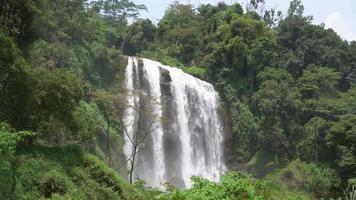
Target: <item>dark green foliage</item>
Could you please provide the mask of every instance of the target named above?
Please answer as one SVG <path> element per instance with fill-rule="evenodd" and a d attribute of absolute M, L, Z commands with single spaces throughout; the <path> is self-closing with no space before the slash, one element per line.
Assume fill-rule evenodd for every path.
<path fill-rule="evenodd" d="M 284 18 L 281 12 L 271 9 L 263 12 L 265 0 L 251 0 L 245 9 L 239 4 L 202 5 L 197 8 L 175 2 L 170 6 L 156 27 L 150 20 L 138 19 L 128 26 L 127 19 L 136 19 L 139 11 L 147 9 L 142 5 L 137 5 L 128 0 L 100 0 L 96 1 L 78 0 L 19 0 L 0 2 L 0 120 L 9 124 L 1 123 L 0 136 L 0 195 L 8 199 L 35 199 L 42 198 L 65 199 L 269 199 L 305 199 L 340 196 L 334 187 L 344 187 L 355 182 L 356 70 L 356 43 L 343 41 L 333 30 L 312 23 L 312 17 L 303 15 L 304 7 L 300 0 L 293 0 Z M 176 189 L 163 193 L 155 190 L 147 192 L 143 182 L 137 182 L 134 188 L 128 187 L 113 171 L 109 170 L 98 160 L 85 154 L 78 146 L 58 147 L 30 146 L 36 139 L 45 144 L 64 145 L 69 142 L 94 143 L 95 134 L 100 130 L 109 138 L 120 141 L 120 122 L 124 103 L 122 99 L 124 72 L 127 58 L 123 54 L 148 57 L 179 68 L 195 76 L 213 83 L 218 90 L 231 123 L 233 152 L 228 159 L 257 176 L 262 177 L 272 170 L 288 165 L 271 175 L 276 187 L 282 190 L 272 188 L 266 189 L 266 185 L 247 176 L 236 173 L 225 175 L 220 183 L 212 183 L 200 178 L 194 178 L 195 183 L 192 189 L 184 191 Z M 106 142 L 107 155 L 100 156 L 111 164 L 110 143 Z M 31 130 L 39 134 L 23 131 L 17 130 Z M 306 195 L 301 192 L 306 191 L 313 196 Z"/>
<path fill-rule="evenodd" d="M 90 94 L 97 88 L 103 87 L 117 91 L 122 90 L 121 84 L 123 76 L 126 59 L 115 45 L 120 49 L 123 36 L 126 26 L 125 22 L 118 28 L 118 22 L 109 21 L 99 14 L 92 12 L 91 8 L 84 9 L 82 0 L 69 1 L 65 0 L 57 1 L 39 0 L 37 1 L 25 1 L 9 3 L 1 3 L 1 22 L 0 45 L 1 49 L 0 62 L 1 66 L 0 77 L 0 104 L 2 108 L 0 112 L 0 120 L 9 122 L 16 129 L 27 129 L 40 132 L 40 137 L 54 144 L 60 144 L 69 139 L 74 139 L 80 141 L 87 141 L 92 139 L 95 132 L 95 120 L 86 120 L 87 124 L 78 125 L 80 120 L 87 118 L 92 118 L 95 114 L 80 108 L 79 102 L 84 99 L 90 102 Z M 124 12 L 137 12 L 131 2 L 123 1 L 123 3 L 131 9 L 122 8 Z M 17 39 L 16 31 L 29 37 L 27 42 Z M 37 36 L 32 38 L 30 34 L 20 31 L 31 31 Z M 27 47 L 21 51 L 17 47 Z M 32 16 L 24 19 L 27 14 Z"/>
<path fill-rule="evenodd" d="M 355 42 L 348 43 L 344 41 L 331 29 L 325 29 L 323 25 L 312 25 L 312 16 L 305 16 L 302 1 L 294 0 L 284 18 L 281 13 L 273 9 L 261 14 L 259 10 L 265 1 L 251 1 L 245 13 L 239 4 L 229 6 L 221 4 L 216 6 L 210 5 L 202 5 L 194 13 L 189 5 L 172 4 L 159 24 L 156 35 L 156 44 L 147 48 L 143 55 L 160 60 L 165 63 L 176 66 L 193 65 L 205 69 L 205 79 L 213 83 L 219 91 L 229 115 L 234 135 L 236 159 L 249 163 L 250 170 L 264 174 L 267 170 L 260 170 L 261 167 L 250 163 L 273 163 L 268 169 L 278 166 L 278 162 L 284 162 L 299 158 L 306 161 L 319 162 L 335 169 L 341 177 L 342 184 L 346 184 L 347 180 L 356 176 L 345 169 L 353 170 L 353 153 L 348 145 L 330 145 L 338 140 L 330 135 L 332 127 L 348 114 L 355 114 L 354 77 L 356 64 L 354 55 Z M 186 40 L 184 34 L 187 29 L 195 35 Z M 337 158 L 331 155 L 337 155 L 339 161 L 344 160 L 341 165 L 332 161 Z M 191 44 L 196 44 L 188 52 L 182 51 Z M 260 157 L 265 157 L 264 162 L 255 161 Z M 185 71 L 194 73 L 187 66 Z M 338 126 L 345 128 L 346 124 L 342 123 Z"/>
<path fill-rule="evenodd" d="M 332 69 L 323 67 L 313 67 L 312 69 L 304 70 L 302 76 L 299 80 L 299 89 L 302 96 L 301 95 L 302 100 L 311 99 L 319 99 L 323 96 L 329 97 L 333 97 L 338 96 L 338 92 L 336 87 L 341 77 L 340 78 L 340 73 Z"/>
<path fill-rule="evenodd" d="M 16 42 L 18 42 L 23 49 L 27 49 L 30 44 L 36 39 L 36 33 L 33 26 L 33 20 L 38 12 L 38 10 L 36 6 L 37 0 L 19 0 L 17 1 L 2 1 L 0 5 L 0 32 L 10 36 L 14 38 Z"/>
<path fill-rule="evenodd" d="M 128 32 L 123 42 L 123 51 L 126 55 L 130 55 L 132 56 L 143 51 L 143 50 L 148 49 L 150 45 L 154 42 L 156 30 L 156 28 L 149 19 L 143 20 L 140 19 L 128 27 Z"/>
<path fill-rule="evenodd" d="M 157 39 L 168 51 L 170 56 L 178 58 L 182 63 L 187 64 L 194 62 L 193 60 L 197 55 L 198 49 L 202 43 L 200 35 L 201 27 L 201 18 L 195 13 L 190 5 L 185 5 L 174 2 L 167 11 L 165 16 L 160 20 L 157 31 Z"/>
<path fill-rule="evenodd" d="M 12 39 L 0 33 L 0 49 L 2 49 L 0 55 L 0 104 L 1 108 L 0 115 L 0 119 L 9 121 L 11 125 L 17 128 L 23 128 L 29 126 L 31 103 L 32 82 L 30 72 L 30 68 L 21 55 L 19 50 L 16 46 Z"/>
<path fill-rule="evenodd" d="M 77 198 L 82 199 L 130 199 L 128 194 L 124 194 L 124 188 L 126 192 L 130 191 L 128 185 L 111 170 L 106 167 L 102 162 L 89 155 L 85 154 L 79 146 L 54 147 L 46 147 L 35 145 L 36 146 L 23 147 L 18 150 L 15 158 L 18 163 L 14 166 L 6 159 L 0 161 L 0 178 L 2 186 L 0 190 L 0 194 L 6 196 L 10 199 L 35 199 L 44 198 L 65 199 Z M 13 173 L 16 173 L 15 179 L 12 179 Z"/>
<path fill-rule="evenodd" d="M 295 124 L 297 108 L 297 102 L 295 89 L 293 87 L 293 80 L 290 74 L 284 70 L 267 68 L 258 75 L 261 82 L 260 88 L 254 95 L 252 104 L 256 113 L 262 121 L 262 129 L 264 133 L 261 139 L 262 147 L 267 148 L 266 150 L 271 151 L 281 156 L 286 156 L 293 153 L 295 149 L 295 140 L 298 139 L 298 125 Z"/>
<path fill-rule="evenodd" d="M 83 94 L 82 87 L 79 79 L 75 76 L 67 71 L 62 70 L 58 69 L 49 70 L 45 69 L 39 69 L 35 70 L 33 75 L 36 81 L 34 85 L 34 100 L 36 103 L 36 110 L 39 115 L 36 120 L 38 121 L 47 120 L 51 117 L 58 119 L 68 124 L 70 123 L 71 117 L 71 111 L 73 111 L 78 104 Z"/>
<path fill-rule="evenodd" d="M 241 156 L 245 161 L 249 159 L 254 155 L 250 155 L 257 151 L 258 147 L 254 145 L 256 141 L 260 139 L 258 133 L 261 125 L 259 119 L 255 117 L 251 111 L 248 106 L 242 103 L 233 104 L 231 112 L 232 128 L 233 133 L 237 138 L 238 144 L 240 144 L 236 148 L 237 154 Z"/>
<path fill-rule="evenodd" d="M 342 178 L 347 180 L 356 177 L 356 154 L 355 150 L 356 140 L 356 116 L 348 114 L 349 115 L 343 115 L 338 121 L 333 123 L 331 127 L 329 132 L 326 137 L 327 143 L 330 146 L 335 149 L 335 153 L 333 163 L 338 166 L 337 168 Z"/>

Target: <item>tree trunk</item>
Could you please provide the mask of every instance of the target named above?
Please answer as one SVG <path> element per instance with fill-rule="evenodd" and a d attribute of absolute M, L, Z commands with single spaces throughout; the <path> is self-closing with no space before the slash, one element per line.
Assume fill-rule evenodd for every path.
<path fill-rule="evenodd" d="M 106 134 L 107 132 L 106 145 L 108 157 L 108 166 L 111 167 L 112 162 L 111 158 L 110 147 L 110 139 L 109 141 L 110 137 L 110 131 L 109 133 L 110 129 L 110 124 L 108 121 L 107 126 Z"/>
<path fill-rule="evenodd" d="M 133 182 L 133 176 L 135 165 L 135 160 L 137 151 L 137 147 L 135 144 L 133 151 L 133 152 L 130 168 L 129 174 L 129 178 L 131 185 Z"/>
<path fill-rule="evenodd" d="M 317 141 L 318 129 L 316 124 L 314 136 L 315 150 L 315 161 L 318 161 L 318 146 Z"/>

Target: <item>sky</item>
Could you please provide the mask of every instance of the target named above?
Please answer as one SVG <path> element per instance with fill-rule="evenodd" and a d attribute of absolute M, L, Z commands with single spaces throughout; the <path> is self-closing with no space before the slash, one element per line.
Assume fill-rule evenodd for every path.
<path fill-rule="evenodd" d="M 302 0 L 305 8 L 304 15 L 312 15 L 314 19 L 313 23 L 317 24 L 324 23 L 327 28 L 332 28 L 344 39 L 349 41 L 356 40 L 356 0 Z M 162 16 L 164 15 L 165 11 L 168 7 L 174 0 L 132 0 L 137 4 L 144 4 L 148 8 L 148 12 L 142 12 L 141 15 L 142 18 L 148 18 L 157 23 Z M 268 8 L 275 8 L 284 12 L 285 14 L 288 9 L 290 0 L 266 0 Z M 220 0 L 190 0 L 190 3 L 195 5 L 208 3 L 216 5 Z M 238 2 L 244 5 L 249 0 L 224 0 L 228 4 Z M 181 0 L 178 2 L 184 3 L 188 3 L 189 0 Z"/>

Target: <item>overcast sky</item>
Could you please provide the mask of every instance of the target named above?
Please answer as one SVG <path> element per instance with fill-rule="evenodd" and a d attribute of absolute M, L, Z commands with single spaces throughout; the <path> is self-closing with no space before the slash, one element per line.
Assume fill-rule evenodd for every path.
<path fill-rule="evenodd" d="M 323 23 L 328 27 L 332 28 L 343 38 L 350 41 L 352 40 L 356 40 L 356 0 L 302 0 L 305 7 L 305 14 L 314 16 L 314 23 L 318 24 Z M 147 6 L 149 12 L 142 12 L 141 17 L 144 18 L 148 18 L 155 22 L 156 22 L 163 16 L 166 9 L 174 0 L 132 0 L 137 4 L 143 4 Z M 266 0 L 268 7 L 272 7 L 282 10 L 285 14 L 288 8 L 290 0 Z M 190 0 L 191 4 L 207 4 L 205 3 L 217 4 L 220 0 Z M 248 0 L 225 0 L 226 3 L 237 2 L 244 4 Z M 188 0 L 181 0 L 178 2 L 184 3 L 188 3 Z"/>

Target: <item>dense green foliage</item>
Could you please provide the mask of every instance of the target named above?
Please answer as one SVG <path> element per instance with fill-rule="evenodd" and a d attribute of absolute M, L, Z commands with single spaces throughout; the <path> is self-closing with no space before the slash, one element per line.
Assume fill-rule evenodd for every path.
<path fill-rule="evenodd" d="M 148 43 L 142 54 L 179 67 L 188 66 L 183 68 L 187 72 L 214 83 L 224 101 L 231 123 L 236 145 L 233 154 L 232 165 L 238 169 L 245 169 L 260 177 L 289 161 L 299 159 L 305 162 L 315 163 L 325 168 L 331 168 L 336 171 L 341 181 L 327 188 L 332 192 L 323 197 L 335 196 L 336 187 L 345 187 L 355 178 L 355 142 L 353 130 L 354 104 L 356 62 L 355 55 L 355 42 L 343 41 L 332 29 L 325 29 L 324 25 L 316 25 L 312 23 L 312 17 L 303 15 L 304 7 L 300 0 L 293 0 L 284 18 L 274 10 L 263 10 L 264 1 L 252 1 L 245 11 L 239 4 L 229 6 L 223 3 L 216 5 L 203 5 L 195 9 L 188 5 L 173 3 L 158 24 L 154 42 Z M 321 197 L 320 193 L 315 197 Z M 155 29 L 150 27 L 150 31 Z"/>
<path fill-rule="evenodd" d="M 269 199 L 269 192 L 266 191 L 266 186 L 263 182 L 253 180 L 245 175 L 237 173 L 231 173 L 221 177 L 221 183 L 213 183 L 206 180 L 202 178 L 197 177 L 193 177 L 193 185 L 191 189 L 183 191 L 178 190 L 174 190 L 164 195 L 162 199 L 173 200 L 177 199 L 182 200 L 191 199 L 204 200 L 227 199 L 243 199 L 250 200 Z"/>
<path fill-rule="evenodd" d="M 54 148 L 34 145 L 30 147 L 22 147 L 18 149 L 13 161 L 1 158 L 0 165 L 1 172 L 0 177 L 1 186 L 0 191 L 1 198 L 10 199 L 80 199 L 136 199 L 141 197 L 139 191 L 133 192 L 134 188 L 129 185 L 111 169 L 110 169 L 103 163 L 96 158 L 83 152 L 79 146 L 58 147 Z"/>
<path fill-rule="evenodd" d="M 144 187 L 144 183 L 140 181 L 136 182 L 135 185 L 130 185 L 102 162 L 94 156 L 85 153 L 79 145 L 70 145 L 62 147 L 50 147 L 26 143 L 26 137 L 30 136 L 33 137 L 32 133 L 16 132 L 8 125 L 2 122 L 1 126 L 0 149 L 0 197 L 7 199 L 60 199 L 64 200 L 75 199 L 106 199 L 111 200 L 123 199 L 127 200 L 140 199 L 182 200 L 189 199 L 244 199 L 248 200 L 267 199 L 272 199 L 284 196 L 299 198 L 306 196 L 303 193 L 291 192 L 286 193 L 287 190 L 282 190 L 277 187 L 271 187 L 267 186 L 267 182 L 256 180 L 246 175 L 236 172 L 229 173 L 222 177 L 220 183 L 212 183 L 205 179 L 198 177 L 193 177 L 193 185 L 191 189 L 187 190 L 176 189 L 167 184 L 167 191 L 163 192 L 156 190 L 149 190 Z M 311 177 L 318 179 L 326 178 L 326 181 L 330 181 L 325 174 L 317 174 Z M 312 182 L 311 186 L 317 185 Z M 280 181 L 275 181 L 275 183 L 280 183 Z"/>
<path fill-rule="evenodd" d="M 341 195 L 341 189 L 356 182 L 356 42 L 343 41 L 332 29 L 327 29 L 322 25 L 313 24 L 312 17 L 303 15 L 304 7 L 300 0 L 293 0 L 286 15 L 273 9 L 264 10 L 264 0 L 252 0 L 244 10 L 240 4 L 227 5 L 223 3 L 202 5 L 197 8 L 176 2 L 171 5 L 157 25 L 148 20 L 136 19 L 140 10 L 146 10 L 145 6 L 135 4 L 127 0 L 99 0 L 95 1 L 77 0 L 17 0 L 0 2 L 0 123 L 0 195 L 12 199 L 35 199 L 42 198 L 65 199 L 148 199 L 152 198 L 173 199 L 304 199 L 337 197 Z M 147 57 L 181 68 L 186 72 L 213 83 L 219 91 L 233 136 L 230 142 L 232 150 L 227 156 L 230 167 L 235 170 L 242 169 L 257 177 L 265 177 L 267 182 L 259 181 L 239 173 L 230 173 L 223 177 L 220 183 L 211 183 L 201 178 L 194 178 L 194 186 L 186 191 L 170 188 L 165 192 L 143 190 L 143 183 L 139 181 L 133 189 L 95 158 L 84 153 L 78 146 L 60 147 L 49 147 L 76 143 L 105 160 L 111 167 L 117 167 L 112 158 L 110 141 L 122 140 L 120 121 L 124 102 L 121 97 L 126 59 L 124 55 L 135 55 Z M 98 141 L 100 133 L 105 133 L 105 139 Z"/>

